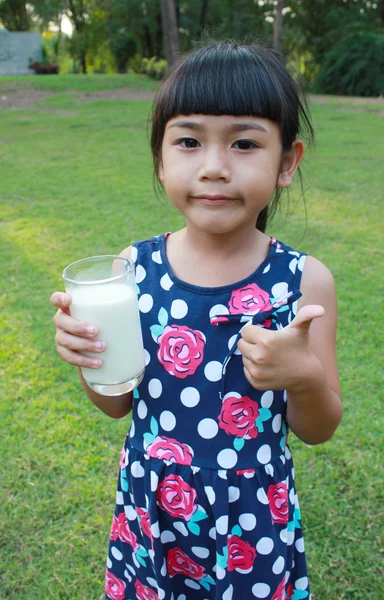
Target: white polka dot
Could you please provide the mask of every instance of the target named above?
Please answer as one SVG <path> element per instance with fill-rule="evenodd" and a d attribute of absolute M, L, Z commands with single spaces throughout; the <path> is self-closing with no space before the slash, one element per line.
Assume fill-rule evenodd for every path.
<path fill-rule="evenodd" d="M 257 453 L 257 458 L 260 463 L 265 465 L 266 464 L 270 462 L 271 458 L 271 449 L 269 445 L 268 444 L 264 444 L 264 445 L 260 447 Z"/>
<path fill-rule="evenodd" d="M 288 543 L 287 542 L 288 533 L 287 528 L 285 528 L 280 531 L 280 538 L 284 543 Z"/>
<path fill-rule="evenodd" d="M 284 282 L 279 282 L 274 285 L 271 290 L 273 297 L 277 299 L 284 295 L 288 292 L 288 283 Z"/>
<path fill-rule="evenodd" d="M 239 519 L 239 523 L 242 529 L 246 531 L 250 531 L 254 529 L 256 526 L 256 518 L 254 514 L 250 513 L 244 513 L 240 515 Z"/>
<path fill-rule="evenodd" d="M 216 528 L 217 532 L 221 535 L 226 535 L 228 531 L 228 515 L 223 515 L 216 520 Z"/>
<path fill-rule="evenodd" d="M 214 438 L 217 434 L 219 429 L 217 421 L 213 419 L 209 418 L 205 418 L 200 421 L 197 428 L 199 434 L 202 438 L 206 439 L 210 439 Z"/>
<path fill-rule="evenodd" d="M 295 532 L 293 531 L 288 531 L 287 534 L 287 545 L 290 546 L 293 544 L 295 537 Z"/>
<path fill-rule="evenodd" d="M 176 600 L 187 600 L 186 596 L 183 594 L 182 594 L 178 596 Z"/>
<path fill-rule="evenodd" d="M 131 572 L 133 576 L 136 576 L 136 572 L 134 568 L 131 565 L 127 564 L 126 565 L 127 569 Z"/>
<path fill-rule="evenodd" d="M 158 475 L 153 471 L 150 472 L 151 487 L 151 491 L 153 492 L 157 491 L 158 485 Z"/>
<path fill-rule="evenodd" d="M 175 428 L 176 424 L 176 419 L 173 413 L 169 411 L 163 411 L 160 415 L 160 419 L 159 417 L 161 427 L 166 431 L 171 431 Z"/>
<path fill-rule="evenodd" d="M 108 555 L 107 562 L 107 566 L 110 570 L 112 566 L 112 562 L 110 558 L 109 557 Z"/>
<path fill-rule="evenodd" d="M 163 563 L 160 571 L 162 576 L 165 577 L 167 574 L 167 568 L 166 561 L 167 560 L 163 559 Z"/>
<path fill-rule="evenodd" d="M 124 508 L 125 514 L 128 520 L 133 521 L 137 519 L 137 513 L 133 506 L 127 505 Z"/>
<path fill-rule="evenodd" d="M 200 585 L 200 584 L 195 581 L 188 579 L 184 579 L 186 580 L 184 582 L 186 586 L 192 589 L 199 590 L 201 586 Z"/>
<path fill-rule="evenodd" d="M 267 555 L 271 553 L 274 547 L 274 543 L 272 539 L 267 537 L 262 537 L 259 541 L 256 546 L 256 548 L 257 552 L 263 555 Z"/>
<path fill-rule="evenodd" d="M 161 253 L 160 251 L 156 251 L 152 253 L 152 260 L 158 264 L 162 264 Z"/>
<path fill-rule="evenodd" d="M 148 584 L 156 588 L 158 587 L 157 581 L 150 577 L 145 578 L 147 579 Z"/>
<path fill-rule="evenodd" d="M 144 350 L 145 365 L 146 367 L 149 363 L 151 359 L 149 352 L 145 349 Z"/>
<path fill-rule="evenodd" d="M 289 264 L 289 268 L 293 274 L 295 274 L 298 262 L 297 258 L 295 258 L 291 260 Z"/>
<path fill-rule="evenodd" d="M 288 446 L 285 446 L 285 456 L 287 460 L 290 460 L 292 456 L 290 450 Z"/>
<path fill-rule="evenodd" d="M 216 534 L 216 528 L 214 527 L 212 527 L 209 532 L 209 537 L 212 539 L 216 540 L 217 535 Z"/>
<path fill-rule="evenodd" d="M 299 590 L 306 590 L 308 586 L 308 579 L 307 577 L 303 577 L 301 578 L 300 578 L 295 581 L 295 588 Z"/>
<path fill-rule="evenodd" d="M 149 294 L 143 294 L 139 299 L 138 303 L 139 307 L 139 310 L 143 313 L 147 313 L 152 309 L 153 305 L 153 299 L 151 295 Z"/>
<path fill-rule="evenodd" d="M 276 414 L 272 422 L 272 428 L 275 433 L 277 433 L 281 430 L 282 422 L 282 415 L 280 414 Z"/>
<path fill-rule="evenodd" d="M 303 270 L 306 258 L 306 256 L 301 256 L 298 262 L 297 268 L 301 271 Z"/>
<path fill-rule="evenodd" d="M 226 575 L 226 570 L 218 566 L 217 565 L 216 572 L 216 578 L 219 580 L 223 580 Z"/>
<path fill-rule="evenodd" d="M 160 530 L 158 521 L 154 522 L 156 523 L 151 524 L 151 527 L 150 527 L 152 534 L 154 538 L 159 538 L 160 536 Z"/>
<path fill-rule="evenodd" d="M 197 405 L 199 403 L 200 399 L 200 394 L 198 390 L 196 388 L 192 387 L 188 387 L 183 389 L 180 395 L 180 399 L 183 405 L 187 407 L 193 407 Z"/>
<path fill-rule="evenodd" d="M 204 488 L 208 501 L 211 506 L 215 503 L 216 497 L 216 496 L 215 492 L 211 486 L 204 486 Z"/>
<path fill-rule="evenodd" d="M 233 588 L 232 583 L 225 591 L 222 596 L 222 600 L 232 600 L 233 596 Z"/>
<path fill-rule="evenodd" d="M 114 546 L 112 546 L 111 553 L 115 559 L 119 561 L 122 560 L 123 556 L 121 552 Z"/>
<path fill-rule="evenodd" d="M 163 544 L 175 541 L 176 537 L 175 536 L 171 531 L 166 530 L 161 533 L 160 539 Z"/>
<path fill-rule="evenodd" d="M 228 342 L 228 346 L 229 350 L 232 350 L 232 346 L 233 346 L 237 338 L 237 333 L 230 338 Z M 237 347 L 236 350 L 235 349 L 234 354 L 239 355 L 241 355 L 241 353 L 239 349 Z"/>
<path fill-rule="evenodd" d="M 133 246 L 132 246 L 130 254 L 130 259 L 135 263 L 137 259 L 138 254 L 138 250 L 137 247 Z"/>
<path fill-rule="evenodd" d="M 148 390 L 151 397 L 156 399 L 159 398 L 162 392 L 162 385 L 160 380 L 155 378 L 150 380 L 148 386 Z"/>
<path fill-rule="evenodd" d="M 257 491 L 257 497 L 260 503 L 267 505 L 269 504 L 269 502 L 266 494 L 263 488 L 259 488 Z"/>
<path fill-rule="evenodd" d="M 142 265 L 137 265 L 136 270 L 136 283 L 140 283 L 145 279 L 146 275 L 146 271 Z"/>
<path fill-rule="evenodd" d="M 188 311 L 188 307 L 187 303 L 183 300 L 179 299 L 175 299 L 172 303 L 170 311 L 173 318 L 176 319 L 181 319 L 185 317 L 187 315 Z"/>
<path fill-rule="evenodd" d="M 167 291 L 172 287 L 173 283 L 168 274 L 167 272 L 160 280 L 160 284 L 163 289 Z"/>
<path fill-rule="evenodd" d="M 229 397 L 240 398 L 241 398 L 241 394 L 240 393 L 231 391 L 224 395 L 224 400 Z"/>
<path fill-rule="evenodd" d="M 147 407 L 146 402 L 145 404 L 144 400 L 140 400 L 140 401 L 137 407 L 137 413 L 140 419 L 144 419 L 147 415 L 148 410 Z"/>
<path fill-rule="evenodd" d="M 124 503 L 123 495 L 122 492 L 118 491 L 116 493 L 116 504 L 119 505 L 123 505 Z"/>
<path fill-rule="evenodd" d="M 132 463 L 131 468 L 131 472 L 134 477 L 139 478 L 143 477 L 145 473 L 144 468 L 140 465 L 139 461 L 136 461 Z"/>
<path fill-rule="evenodd" d="M 295 492 L 294 488 L 292 488 L 289 493 L 289 497 L 291 504 L 295 505 Z"/>
<path fill-rule="evenodd" d="M 304 547 L 304 539 L 302 538 L 300 538 L 296 540 L 295 545 L 297 551 L 301 553 L 303 553 L 305 548 Z"/>
<path fill-rule="evenodd" d="M 216 361 L 212 361 L 208 363 L 207 363 L 205 367 L 204 372 L 205 376 L 209 381 L 216 382 L 220 380 L 222 376 L 222 365 L 220 362 Z"/>
<path fill-rule="evenodd" d="M 279 556 L 274 563 L 272 567 L 272 569 L 273 573 L 277 575 L 281 573 L 283 570 L 285 565 L 285 561 L 283 556 Z"/>
<path fill-rule="evenodd" d="M 230 503 L 234 502 L 238 500 L 240 496 L 240 491 L 238 487 L 233 486 L 229 486 L 228 491 L 228 502 Z"/>
<path fill-rule="evenodd" d="M 268 390 L 262 394 L 260 401 L 262 407 L 265 408 L 270 408 L 271 405 L 273 401 L 273 392 L 272 390 Z"/>
<path fill-rule="evenodd" d="M 220 304 L 216 304 L 218 305 L 215 305 L 210 309 L 209 316 L 211 318 L 215 316 L 220 315 L 229 314 L 229 310 L 227 306 Z"/>
<path fill-rule="evenodd" d="M 266 473 L 272 477 L 274 476 L 274 468 L 272 464 L 267 464 L 264 468 Z"/>
<path fill-rule="evenodd" d="M 157 587 L 158 599 L 160 600 L 164 600 L 165 598 L 165 591 L 161 588 Z"/>
<path fill-rule="evenodd" d="M 264 268 L 263 273 L 264 274 L 268 272 L 269 272 L 270 268 L 271 265 L 269 264 Z"/>
<path fill-rule="evenodd" d="M 229 469 L 233 468 L 236 464 L 238 459 L 237 453 L 233 449 L 227 448 L 229 449 L 224 449 L 220 451 L 217 457 L 217 461 L 220 466 L 225 469 Z"/>
<path fill-rule="evenodd" d="M 209 555 L 209 551 L 207 548 L 203 547 L 193 546 L 192 548 L 192 552 L 198 557 L 204 559 L 208 557 Z"/>
<path fill-rule="evenodd" d="M 270 593 L 270 586 L 264 583 L 256 583 L 252 588 L 252 592 L 255 597 L 258 598 L 266 598 Z"/>
<path fill-rule="evenodd" d="M 189 533 L 184 523 L 180 522 L 174 522 L 173 527 L 177 530 L 185 537 L 189 535 Z"/>
<path fill-rule="evenodd" d="M 133 438 L 135 434 L 135 423 L 136 422 L 132 421 L 131 426 L 129 430 L 129 434 L 131 438 Z"/>

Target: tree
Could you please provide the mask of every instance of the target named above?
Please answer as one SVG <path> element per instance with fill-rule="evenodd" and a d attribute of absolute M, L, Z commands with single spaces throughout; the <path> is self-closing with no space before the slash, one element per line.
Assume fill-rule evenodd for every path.
<path fill-rule="evenodd" d="M 178 57 L 180 48 L 179 41 L 179 35 L 177 19 L 177 14 L 175 0 L 161 0 L 161 12 L 162 26 L 165 43 L 165 50 L 168 67 L 172 65 Z"/>
<path fill-rule="evenodd" d="M 0 19 L 6 29 L 10 31 L 29 31 L 31 26 L 30 19 L 26 6 L 26 2 L 22 0 L 0 0 Z"/>
<path fill-rule="evenodd" d="M 280 52 L 281 48 L 282 27 L 283 21 L 283 14 L 284 0 L 278 0 L 277 3 L 274 24 L 274 28 L 273 45 L 274 49 Z"/>

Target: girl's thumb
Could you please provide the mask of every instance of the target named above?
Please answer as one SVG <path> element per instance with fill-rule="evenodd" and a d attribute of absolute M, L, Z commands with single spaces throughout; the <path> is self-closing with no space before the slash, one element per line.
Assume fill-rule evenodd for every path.
<path fill-rule="evenodd" d="M 309 330 L 311 324 L 314 319 L 318 318 L 323 316 L 325 312 L 324 308 L 320 305 L 306 305 L 300 309 L 293 321 L 288 325 L 288 328 L 295 329 L 299 332 L 303 334 L 307 334 Z"/>

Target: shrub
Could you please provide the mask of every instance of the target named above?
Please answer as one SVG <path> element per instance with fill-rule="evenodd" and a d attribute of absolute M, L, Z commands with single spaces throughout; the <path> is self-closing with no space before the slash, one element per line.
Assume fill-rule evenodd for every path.
<path fill-rule="evenodd" d="M 384 91 L 384 35 L 378 32 L 350 30 L 332 49 L 325 54 L 315 85 L 316 92 L 340 95 L 373 97 L 382 95 Z"/>

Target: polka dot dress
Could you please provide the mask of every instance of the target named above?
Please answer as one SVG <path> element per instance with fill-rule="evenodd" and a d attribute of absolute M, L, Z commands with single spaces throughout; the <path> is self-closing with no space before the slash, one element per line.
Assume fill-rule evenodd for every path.
<path fill-rule="evenodd" d="M 283 390 L 256 391 L 246 380 L 237 344 L 242 328 L 251 324 L 277 330 L 288 325 L 295 316 L 305 256 L 272 238 L 267 257 L 251 276 L 230 286 L 211 288 L 196 287 L 175 277 L 167 260 L 165 235 L 133 245 L 132 258 L 136 264 L 136 277 L 145 350 L 146 375 L 134 395 L 132 424 L 122 449 L 115 510 L 111 530 L 105 590 L 107 600 L 249 600 L 253 598 L 271 600 L 310 599 L 299 506 L 294 484 L 294 469 L 287 441 L 286 396 Z"/>

